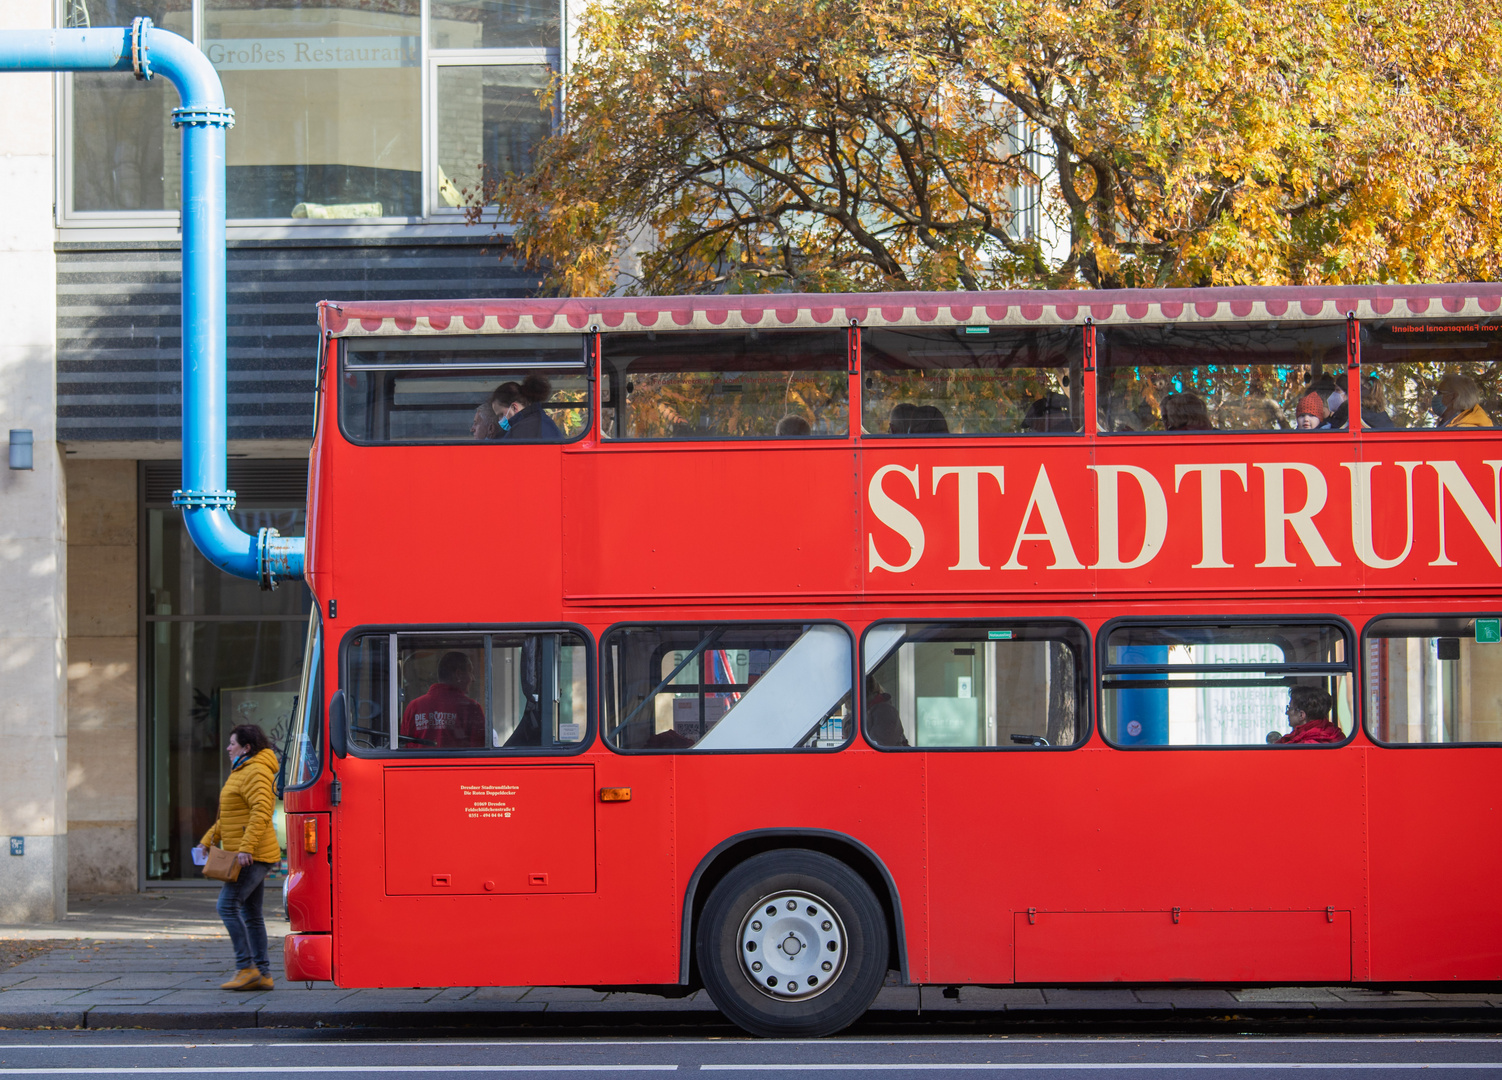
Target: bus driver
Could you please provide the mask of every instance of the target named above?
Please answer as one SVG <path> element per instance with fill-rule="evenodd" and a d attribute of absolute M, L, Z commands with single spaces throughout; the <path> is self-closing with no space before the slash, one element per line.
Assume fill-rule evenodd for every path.
<path fill-rule="evenodd" d="M 1291 688 L 1287 713 L 1292 730 L 1287 734 L 1269 733 L 1267 740 L 1269 744 L 1304 744 L 1342 741 L 1346 736 L 1329 718 L 1333 702 L 1331 696 L 1319 687 L 1302 685 Z"/>
<path fill-rule="evenodd" d="M 485 717 L 481 705 L 466 695 L 474 676 L 469 656 L 461 652 L 451 650 L 441 657 L 438 667 L 438 681 L 424 694 L 411 702 L 403 714 L 399 731 L 401 747 L 478 748 L 485 745 Z"/>

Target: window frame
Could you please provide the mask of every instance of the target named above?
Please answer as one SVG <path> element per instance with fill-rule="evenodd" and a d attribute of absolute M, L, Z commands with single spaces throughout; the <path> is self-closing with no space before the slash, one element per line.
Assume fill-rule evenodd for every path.
<path fill-rule="evenodd" d="M 852 421 L 858 431 L 864 420 L 868 372 L 865 365 L 866 333 L 880 331 L 926 331 L 941 330 L 968 331 L 971 326 L 983 326 L 988 330 L 1044 333 L 1050 331 L 1069 331 L 1078 335 L 1079 354 L 1077 364 L 1073 358 L 1062 370 L 1067 377 L 1078 377 L 1080 382 L 1081 413 L 1077 429 L 1065 431 L 1007 432 L 943 432 L 895 433 L 884 431 L 860 432 L 860 437 L 903 444 L 923 439 L 946 440 L 1067 438 L 1075 439 L 1095 434 L 1086 421 L 1085 397 L 1087 384 L 1096 377 L 1096 368 L 1088 362 L 1092 346 L 1086 339 L 1095 333 L 1094 320 L 1086 319 L 1077 322 L 1029 326 L 999 322 L 969 323 L 941 326 L 856 326 L 851 328 L 859 332 L 855 344 L 859 357 L 859 400 L 852 408 Z M 950 369 L 955 370 L 988 370 L 984 369 Z"/>
<path fill-rule="evenodd" d="M 1095 663 L 1093 637 L 1087 624 L 1073 616 L 980 619 L 915 616 L 908 618 L 890 618 L 877 620 L 869 624 L 860 634 L 860 709 L 858 721 L 863 740 L 869 748 L 885 753 L 950 753 L 1001 752 L 1012 753 L 1073 752 L 1083 749 L 1091 740 L 1095 726 L 1093 694 L 1089 691 L 1096 680 L 1092 669 Z M 872 742 L 867 731 L 865 680 L 868 673 L 865 666 L 867 637 L 880 626 L 914 623 L 936 623 L 951 626 L 1003 629 L 1010 627 L 1044 627 L 1073 626 L 1084 635 L 1084 648 L 1079 655 L 1076 676 L 1076 705 L 1083 716 L 1076 740 L 1073 744 L 1043 746 L 1019 744 L 988 746 L 883 746 Z"/>
<path fill-rule="evenodd" d="M 596 667 L 600 678 L 599 742 L 613 753 L 623 756 L 738 756 L 764 754 L 834 754 L 846 751 L 854 743 L 859 721 L 855 689 L 858 676 L 858 638 L 847 622 L 839 619 L 823 617 L 815 618 L 700 620 L 671 619 L 652 622 L 641 620 L 617 620 L 601 631 L 598 642 L 599 658 Z M 701 627 L 714 625 L 765 626 L 827 625 L 837 627 L 844 632 L 850 647 L 851 700 L 852 722 L 842 733 L 842 741 L 838 746 L 780 747 L 730 749 L 697 749 L 693 747 L 671 748 L 626 748 L 617 746 L 603 729 L 605 649 L 611 635 L 622 628 Z"/>
<path fill-rule="evenodd" d="M 491 371 L 503 376 L 506 371 L 522 372 L 561 370 L 563 365 L 518 364 L 514 362 L 480 363 L 425 367 L 421 365 L 393 364 L 361 365 L 351 369 L 348 360 L 350 337 L 339 338 L 338 375 L 334 409 L 340 434 L 347 444 L 360 447 L 551 446 L 567 446 L 581 442 L 593 433 L 599 390 L 595 372 L 592 333 L 571 330 L 567 332 L 530 334 L 525 336 L 580 337 L 583 343 L 582 358 L 576 369 L 584 376 L 589 398 L 581 405 L 586 422 L 577 435 L 560 439 L 494 439 L 478 440 L 471 437 L 457 437 L 451 440 L 377 440 L 358 438 L 347 429 L 343 407 L 343 376 L 352 371 L 437 371 L 470 372 Z M 393 334 L 358 339 L 363 341 L 382 340 L 397 342 L 407 340 Z M 504 334 L 477 335 L 499 344 L 513 336 Z M 442 336 L 423 339 L 442 341 Z"/>
<path fill-rule="evenodd" d="M 1114 330 L 1139 330 L 1153 327 L 1182 329 L 1224 325 L 1242 327 L 1272 324 L 1317 327 L 1341 327 L 1346 336 L 1344 347 L 1344 362 L 1337 372 L 1358 378 L 1359 345 L 1353 345 L 1346 324 L 1325 318 L 1268 317 L 1261 319 L 1237 319 L 1225 324 L 1164 319 L 1159 322 L 1119 322 L 1093 323 L 1094 345 L 1094 362 L 1088 373 L 1095 379 L 1096 409 L 1093 432 L 1097 437 L 1126 438 L 1158 437 L 1180 439 L 1187 437 L 1227 437 L 1274 436 L 1280 439 L 1290 436 L 1321 436 L 1353 434 L 1348 428 L 1283 429 L 1269 428 L 1118 431 L 1100 427 L 1098 415 L 1103 398 L 1109 400 L 1113 382 L 1111 372 L 1115 369 L 1102 358 L 1102 335 L 1108 336 Z M 1156 365 L 1161 369 L 1170 365 Z"/>
<path fill-rule="evenodd" d="M 1501 741 L 1397 743 L 1379 740 L 1369 726 L 1365 710 L 1367 683 L 1366 648 L 1368 640 L 1368 630 L 1376 623 L 1390 619 L 1494 618 L 1502 618 L 1502 607 L 1482 613 L 1473 608 L 1460 611 L 1439 612 L 1430 610 L 1385 612 L 1373 615 L 1364 622 L 1358 637 L 1361 652 L 1360 667 L 1361 730 L 1372 744 L 1385 750 L 1405 751 L 1412 750 L 1451 750 L 1500 747 Z M 1502 651 L 1502 642 L 1497 647 Z"/>
<path fill-rule="evenodd" d="M 391 761 L 486 760 L 518 760 L 580 756 L 592 747 L 597 730 L 596 703 L 597 693 L 596 640 L 583 624 L 564 621 L 539 623 L 485 624 L 468 623 L 448 624 L 360 624 L 343 632 L 339 646 L 339 691 L 343 693 L 351 682 L 354 642 L 365 636 L 382 636 L 399 641 L 402 636 L 424 636 L 573 633 L 581 637 L 586 667 L 586 726 L 579 743 L 566 746 L 513 748 L 487 746 L 480 748 L 451 748 L 417 747 L 409 750 L 360 747 L 348 738 L 350 719 L 349 700 L 346 696 L 346 745 L 349 756 L 366 759 Z"/>
<path fill-rule="evenodd" d="M 852 385 L 858 388 L 857 365 L 853 350 L 858 325 L 819 327 L 791 327 L 783 326 L 728 328 L 718 327 L 677 327 L 661 330 L 627 330 L 594 328 L 597 345 L 593 359 L 597 370 L 599 434 L 598 444 L 602 447 L 627 447 L 649 445 L 684 446 L 694 444 L 713 444 L 720 447 L 764 444 L 787 445 L 830 445 L 851 444 L 859 436 L 859 394 L 852 395 Z M 784 436 L 774 434 L 730 435 L 705 435 L 696 433 L 683 436 L 621 436 L 606 434 L 605 409 L 616 409 L 615 419 L 618 424 L 620 404 L 618 395 L 629 372 L 623 373 L 610 364 L 606 355 L 606 343 L 612 335 L 655 333 L 666 336 L 676 334 L 730 334 L 745 333 L 751 330 L 763 330 L 769 333 L 845 333 L 845 376 L 847 382 L 845 408 L 847 430 L 844 434 Z M 610 392 L 609 399 L 605 395 L 606 386 Z"/>
<path fill-rule="evenodd" d="M 328 720 L 327 697 L 323 692 L 326 663 L 323 616 L 320 606 L 315 603 L 310 612 L 309 626 L 311 662 L 314 669 L 310 674 L 305 668 L 296 707 L 299 717 L 290 724 L 285 753 L 279 754 L 279 775 L 283 780 L 281 791 L 286 792 L 307 790 L 316 784 L 328 766 L 327 759 L 331 756 L 328 746 Z M 311 726 L 303 719 L 311 712 L 316 714 L 317 732 L 310 741 L 317 757 L 316 766 L 309 779 L 301 783 L 290 783 L 289 767 L 292 757 L 299 750 L 290 740 L 297 731 Z"/>
<path fill-rule="evenodd" d="M 1353 688 L 1352 729 L 1340 742 L 1297 744 L 1300 749 L 1339 749 L 1350 745 L 1358 732 L 1362 732 L 1364 719 L 1361 697 L 1360 662 L 1353 652 L 1361 638 L 1349 620 L 1339 614 L 1324 615 L 1190 616 L 1117 616 L 1102 623 L 1096 635 L 1095 695 L 1098 715 L 1104 717 L 1104 683 L 1108 673 L 1107 652 L 1112 631 L 1124 626 L 1169 627 L 1208 627 L 1228 625 L 1235 627 L 1274 626 L 1314 626 L 1333 627 L 1343 634 L 1348 658 L 1344 669 L 1357 683 Z M 1238 744 L 1234 745 L 1194 744 L 1177 745 L 1163 744 L 1128 745 L 1113 741 L 1102 722 L 1100 726 L 1101 739 L 1109 747 L 1122 752 L 1203 751 L 1230 752 L 1263 752 L 1270 749 L 1289 749 L 1275 744 Z M 1339 665 L 1299 665 L 1306 669 L 1322 666 L 1331 668 L 1328 674 L 1339 674 Z M 1202 670 L 1201 665 L 1171 665 L 1189 671 Z M 1310 674 L 1327 674 L 1311 670 Z"/>
<path fill-rule="evenodd" d="M 417 0 L 419 11 L 416 33 L 419 41 L 420 98 L 418 104 L 421 152 L 421 196 L 418 215 L 352 219 L 228 218 L 227 227 L 231 239 L 284 238 L 291 229 L 296 236 L 311 228 L 317 236 L 359 238 L 419 226 L 469 236 L 474 230 L 463 223 L 463 211 L 440 206 L 437 194 L 436 74 L 438 66 L 547 66 L 552 72 L 567 74 L 570 46 L 568 0 L 558 0 L 558 35 L 556 45 L 439 50 L 430 44 L 431 0 Z M 73 209 L 75 166 L 73 148 L 74 73 L 59 72 L 55 74 L 53 132 L 59 161 L 54 176 L 55 226 L 61 230 L 136 229 L 162 233 L 162 239 L 177 240 L 181 209 L 84 211 Z M 205 5 L 213 0 L 192 0 L 190 41 L 201 50 L 205 40 Z M 54 26 L 66 27 L 68 0 L 53 0 Z M 177 140 L 169 128 L 167 153 L 178 153 Z M 555 102 L 553 130 L 557 130 L 563 102 Z M 161 83 L 176 107 L 175 91 L 161 78 L 152 81 Z"/>

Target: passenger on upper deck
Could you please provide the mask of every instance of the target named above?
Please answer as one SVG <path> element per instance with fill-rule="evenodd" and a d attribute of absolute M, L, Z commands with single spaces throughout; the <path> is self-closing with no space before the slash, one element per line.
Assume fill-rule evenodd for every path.
<path fill-rule="evenodd" d="M 920 416 L 919 407 L 913 404 L 904 402 L 894 406 L 889 414 L 888 433 L 895 434 L 908 434 L 914 430 L 914 423 Z"/>
<path fill-rule="evenodd" d="M 496 415 L 488 403 L 477 406 L 472 422 L 470 431 L 473 438 L 481 441 L 494 439 L 499 431 Z"/>
<path fill-rule="evenodd" d="M 413 700 L 404 711 L 399 729 L 401 747 L 477 748 L 485 746 L 485 716 L 481 706 L 466 694 L 473 680 L 473 670 L 468 655 L 452 650 L 441 657 L 438 667 L 438 682 L 432 684 L 428 692 Z"/>
<path fill-rule="evenodd" d="M 1436 402 L 1443 410 L 1440 419 L 1440 427 L 1493 427 L 1493 421 L 1480 404 L 1481 398 L 1479 387 L 1472 378 L 1452 371 L 1444 376 L 1439 385 L 1439 394 Z"/>
<path fill-rule="evenodd" d="M 1284 736 L 1274 732 L 1269 733 L 1267 741 L 1271 744 L 1300 744 L 1338 742 L 1345 738 L 1344 733 L 1329 718 L 1333 702 L 1331 696 L 1320 687 L 1302 685 L 1291 688 L 1287 713 L 1292 730 Z"/>
<path fill-rule="evenodd" d="M 912 422 L 910 431 L 915 434 L 949 434 L 948 422 L 943 413 L 938 407 L 930 405 L 916 406 L 917 414 Z"/>
<path fill-rule="evenodd" d="M 776 425 L 775 434 L 780 437 L 789 437 L 806 436 L 811 434 L 811 427 L 807 419 L 798 415 L 790 414 L 781 418 Z"/>
<path fill-rule="evenodd" d="M 1024 414 L 1022 422 L 1025 431 L 1038 433 L 1045 432 L 1073 432 L 1074 428 L 1069 411 L 1069 399 L 1061 394 L 1047 392 L 1044 396 L 1033 401 Z"/>
<path fill-rule="evenodd" d="M 1329 415 L 1325 402 L 1318 393 L 1311 391 L 1300 398 L 1296 406 L 1295 430 L 1312 430 L 1321 426 Z"/>
<path fill-rule="evenodd" d="M 1362 419 L 1362 428 L 1374 430 L 1395 430 L 1396 426 L 1387 411 L 1387 402 L 1385 393 L 1377 378 L 1369 375 L 1362 378 L 1360 384 Z M 1349 401 L 1341 404 L 1331 415 L 1323 427 L 1332 428 L 1345 428 L 1349 421 Z"/>
<path fill-rule="evenodd" d="M 1169 395 L 1163 400 L 1162 407 L 1163 424 L 1165 431 L 1214 430 L 1214 425 L 1210 417 L 1205 401 L 1193 392 L 1182 392 Z"/>
<path fill-rule="evenodd" d="M 492 394 L 490 404 L 498 420 L 499 432 L 497 438 L 540 440 L 561 440 L 564 435 L 542 406 L 552 392 L 551 382 L 542 374 L 529 374 L 522 383 L 509 382 L 501 384 Z"/>

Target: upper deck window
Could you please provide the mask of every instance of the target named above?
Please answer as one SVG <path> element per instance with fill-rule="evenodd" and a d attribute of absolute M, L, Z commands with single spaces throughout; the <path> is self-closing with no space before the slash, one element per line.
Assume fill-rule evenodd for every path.
<path fill-rule="evenodd" d="M 1077 433 L 1081 428 L 1081 331 L 1077 326 L 1045 329 L 968 326 L 941 328 L 870 329 L 861 331 L 861 362 L 863 377 L 863 430 L 868 435 L 908 435 Z"/>
<path fill-rule="evenodd" d="M 739 331 L 604 334 L 601 347 L 609 389 L 603 410 L 604 436 L 613 439 L 647 439 L 786 438 L 847 435 L 848 429 L 848 339 L 846 331 L 754 330 Z"/>
<path fill-rule="evenodd" d="M 1104 433 L 1159 431 L 1280 431 L 1333 429 L 1330 400 L 1346 367 L 1345 328 L 1343 323 L 1229 322 L 1096 327 L 1099 376 L 1098 399 L 1100 430 Z"/>
<path fill-rule="evenodd" d="M 1363 397 L 1363 421 L 1368 427 L 1445 428 L 1463 431 L 1493 428 L 1502 410 L 1502 317 L 1464 320 L 1428 321 L 1395 319 L 1361 324 L 1361 358 L 1365 396 L 1375 388 L 1382 398 L 1379 407 L 1388 422 L 1369 420 L 1367 398 Z"/>
<path fill-rule="evenodd" d="M 590 411 L 586 340 L 582 334 L 550 334 L 402 339 L 380 338 L 349 339 L 345 342 L 343 375 L 339 391 L 341 428 L 352 441 L 365 444 L 437 444 L 473 442 L 562 442 L 579 438 L 588 427 Z"/>

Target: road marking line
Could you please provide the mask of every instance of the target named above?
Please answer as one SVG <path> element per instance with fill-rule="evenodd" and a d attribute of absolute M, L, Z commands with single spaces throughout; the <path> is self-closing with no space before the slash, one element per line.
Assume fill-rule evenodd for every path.
<path fill-rule="evenodd" d="M 485 1073 L 586 1072 L 646 1072 L 677 1071 L 676 1064 L 620 1065 L 377 1065 L 305 1065 L 288 1064 L 275 1066 L 280 1073 L 358 1073 L 373 1072 L 428 1073 L 470 1072 Z M 248 1068 L 244 1063 L 232 1066 L 167 1067 L 151 1066 L 113 1067 L 92 1067 L 0 1068 L 0 1075 L 104 1075 L 242 1073 Z"/>
<path fill-rule="evenodd" d="M 1329 1063 L 1307 1062 L 1273 1063 L 1238 1062 L 1234 1063 L 1145 1062 L 1135 1063 L 1027 1063 L 837 1063 L 815 1064 L 707 1064 L 700 1066 L 702 1071 L 852 1071 L 860 1070 L 913 1071 L 963 1070 L 968 1071 L 1060 1071 L 1246 1070 L 1251 1069 L 1278 1070 L 1363 1070 L 1372 1071 L 1432 1069 L 1461 1069 L 1482 1070 L 1502 1068 L 1502 1063 L 1494 1062 L 1459 1063 L 1455 1062 L 1429 1063 Z"/>

